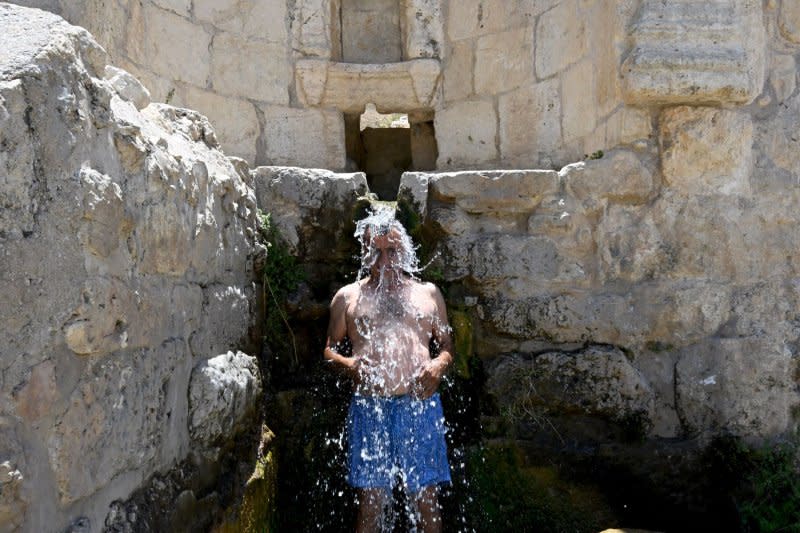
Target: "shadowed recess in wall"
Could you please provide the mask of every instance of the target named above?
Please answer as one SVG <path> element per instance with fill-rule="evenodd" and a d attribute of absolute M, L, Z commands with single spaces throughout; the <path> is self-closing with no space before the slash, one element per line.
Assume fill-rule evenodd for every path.
<path fill-rule="evenodd" d="M 345 134 L 348 168 L 353 171 L 364 171 L 370 188 L 381 200 L 395 200 L 403 171 L 413 171 L 432 170 L 436 168 L 437 149 L 433 121 L 433 113 L 418 112 L 414 113 L 379 113 L 374 104 L 369 104 L 361 115 L 353 114 L 345 114 Z"/>

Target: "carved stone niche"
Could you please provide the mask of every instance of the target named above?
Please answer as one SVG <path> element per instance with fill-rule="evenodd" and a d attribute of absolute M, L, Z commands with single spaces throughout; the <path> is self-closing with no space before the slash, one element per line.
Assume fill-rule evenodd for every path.
<path fill-rule="evenodd" d="M 623 94 L 627 103 L 636 105 L 669 104 L 747 104 L 760 94 L 764 79 L 766 43 L 761 0 L 713 0 L 701 2 L 694 0 L 644 0 L 630 31 L 632 47 L 621 67 Z"/>
<path fill-rule="evenodd" d="M 362 112 L 367 103 L 374 103 L 380 112 L 409 112 L 432 109 L 440 80 L 441 69 L 439 59 L 443 34 L 440 0 L 296 0 L 294 17 L 293 47 L 296 55 L 295 74 L 298 104 L 302 106 L 332 108 L 348 113 Z"/>

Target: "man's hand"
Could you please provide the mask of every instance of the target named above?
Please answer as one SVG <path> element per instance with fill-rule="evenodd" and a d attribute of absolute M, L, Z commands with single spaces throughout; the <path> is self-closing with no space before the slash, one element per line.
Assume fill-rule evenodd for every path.
<path fill-rule="evenodd" d="M 345 369 L 344 373 L 357 385 L 362 381 L 361 372 L 361 358 L 357 357 L 347 357 L 349 358 L 344 358 L 343 362 Z"/>
<path fill-rule="evenodd" d="M 425 399 L 429 398 L 436 392 L 447 367 L 446 361 L 438 358 L 427 361 L 415 379 L 413 391 L 414 396 L 420 399 Z"/>

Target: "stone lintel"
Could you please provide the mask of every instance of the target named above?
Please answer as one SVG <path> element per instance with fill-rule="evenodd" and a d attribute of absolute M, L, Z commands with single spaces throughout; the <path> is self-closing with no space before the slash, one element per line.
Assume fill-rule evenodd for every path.
<path fill-rule="evenodd" d="M 438 59 L 416 59 L 398 63 L 376 64 L 364 64 L 342 63 L 319 60 L 305 59 L 297 61 L 295 68 L 298 101 L 302 106 L 332 108 L 347 113 L 362 113 L 367 103 L 374 103 L 379 112 L 411 112 L 434 108 L 441 76 L 441 67 Z"/>

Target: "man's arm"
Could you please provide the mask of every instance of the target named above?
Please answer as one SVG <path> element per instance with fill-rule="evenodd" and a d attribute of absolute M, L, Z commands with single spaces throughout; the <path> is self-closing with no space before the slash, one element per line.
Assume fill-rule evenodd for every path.
<path fill-rule="evenodd" d="M 330 319 L 328 328 L 326 344 L 323 354 L 326 361 L 333 365 L 335 369 L 354 380 L 358 380 L 358 359 L 351 357 L 346 357 L 340 353 L 341 348 L 347 335 L 347 327 L 346 316 L 347 304 L 345 287 L 336 293 L 331 303 L 330 310 Z"/>
<path fill-rule="evenodd" d="M 453 344 L 451 330 L 447 316 L 445 303 L 442 295 L 438 288 L 431 284 L 431 295 L 436 309 L 432 333 L 432 340 L 438 351 L 438 355 L 426 363 L 417 379 L 417 394 L 422 398 L 427 398 L 434 394 L 438 388 L 442 378 L 453 361 Z"/>

